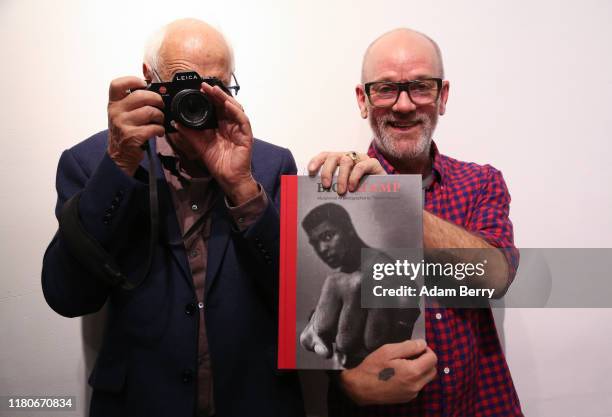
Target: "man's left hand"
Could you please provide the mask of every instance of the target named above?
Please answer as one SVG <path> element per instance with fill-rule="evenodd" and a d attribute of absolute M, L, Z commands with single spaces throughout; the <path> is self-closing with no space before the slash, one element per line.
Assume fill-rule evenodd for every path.
<path fill-rule="evenodd" d="M 182 149 L 191 149 L 217 181 L 224 192 L 233 205 L 240 205 L 257 195 L 258 187 L 251 173 L 251 159 L 253 140 L 253 136 L 249 120 L 240 104 L 232 97 L 223 91 L 220 87 L 202 83 L 201 90 L 208 97 L 215 108 L 218 124 L 217 129 L 196 130 L 187 128 L 176 122 L 174 126 L 180 133 L 171 139 Z"/>

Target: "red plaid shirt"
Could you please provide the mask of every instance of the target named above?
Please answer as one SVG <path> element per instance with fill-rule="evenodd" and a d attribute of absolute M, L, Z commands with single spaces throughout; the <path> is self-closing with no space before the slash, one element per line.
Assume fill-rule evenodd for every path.
<path fill-rule="evenodd" d="M 520 405 L 498 337 L 491 309 L 428 308 L 425 315 L 427 343 L 438 357 L 438 376 L 423 389 L 415 400 L 404 404 L 358 407 L 351 402 L 334 383 L 330 384 L 329 407 L 329 417 L 343 416 L 446 417 L 497 417 L 522 416 Z M 513 271 L 518 265 L 518 257 L 513 242 L 513 230 L 509 215 L 510 196 L 500 171 L 488 165 L 481 166 L 473 163 L 462 162 L 440 154 L 432 142 L 433 169 L 436 180 L 425 190 L 425 210 L 479 235 L 494 247 L 511 249 L 505 252 Z M 377 158 L 388 174 L 394 174 L 395 170 L 372 144 L 368 152 L 369 156 Z"/>

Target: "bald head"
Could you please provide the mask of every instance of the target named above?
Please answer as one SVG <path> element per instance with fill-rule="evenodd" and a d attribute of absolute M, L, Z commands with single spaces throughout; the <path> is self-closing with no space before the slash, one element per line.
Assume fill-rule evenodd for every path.
<path fill-rule="evenodd" d="M 361 77 L 363 83 L 371 81 L 374 74 L 376 74 L 380 63 L 391 59 L 396 60 L 413 61 L 417 64 L 421 64 L 424 60 L 429 60 L 431 65 L 436 73 L 428 75 L 437 77 L 444 78 L 444 70 L 441 52 L 436 42 L 426 35 L 420 32 L 406 28 L 400 28 L 388 32 L 375 39 L 368 47 L 364 55 L 362 66 L 362 73 Z"/>
<path fill-rule="evenodd" d="M 195 19 L 181 19 L 172 22 L 162 28 L 151 37 L 145 50 L 144 63 L 147 68 L 155 72 L 165 81 L 169 81 L 174 73 L 184 71 L 196 71 L 202 76 L 214 76 L 229 84 L 229 76 L 233 70 L 233 53 L 225 38 L 217 29 L 202 21 Z"/>

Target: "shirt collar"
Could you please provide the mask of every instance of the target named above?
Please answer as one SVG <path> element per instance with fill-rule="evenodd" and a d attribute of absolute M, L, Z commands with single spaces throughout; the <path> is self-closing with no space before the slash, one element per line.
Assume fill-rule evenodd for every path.
<path fill-rule="evenodd" d="M 432 169 L 435 175 L 436 180 L 442 184 L 444 183 L 445 176 L 444 161 L 440 154 L 436 144 L 432 139 L 430 150 L 430 154 L 432 158 Z M 370 157 L 378 159 L 385 171 L 390 175 L 397 174 L 396 169 L 391 165 L 377 148 L 373 139 L 367 153 Z"/>

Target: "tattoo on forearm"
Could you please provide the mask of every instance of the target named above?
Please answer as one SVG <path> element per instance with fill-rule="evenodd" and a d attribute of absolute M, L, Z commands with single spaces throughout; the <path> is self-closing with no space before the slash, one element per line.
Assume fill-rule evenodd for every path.
<path fill-rule="evenodd" d="M 395 370 L 392 368 L 385 368 L 379 372 L 378 378 L 382 381 L 386 381 L 393 377 L 395 373 Z"/>

